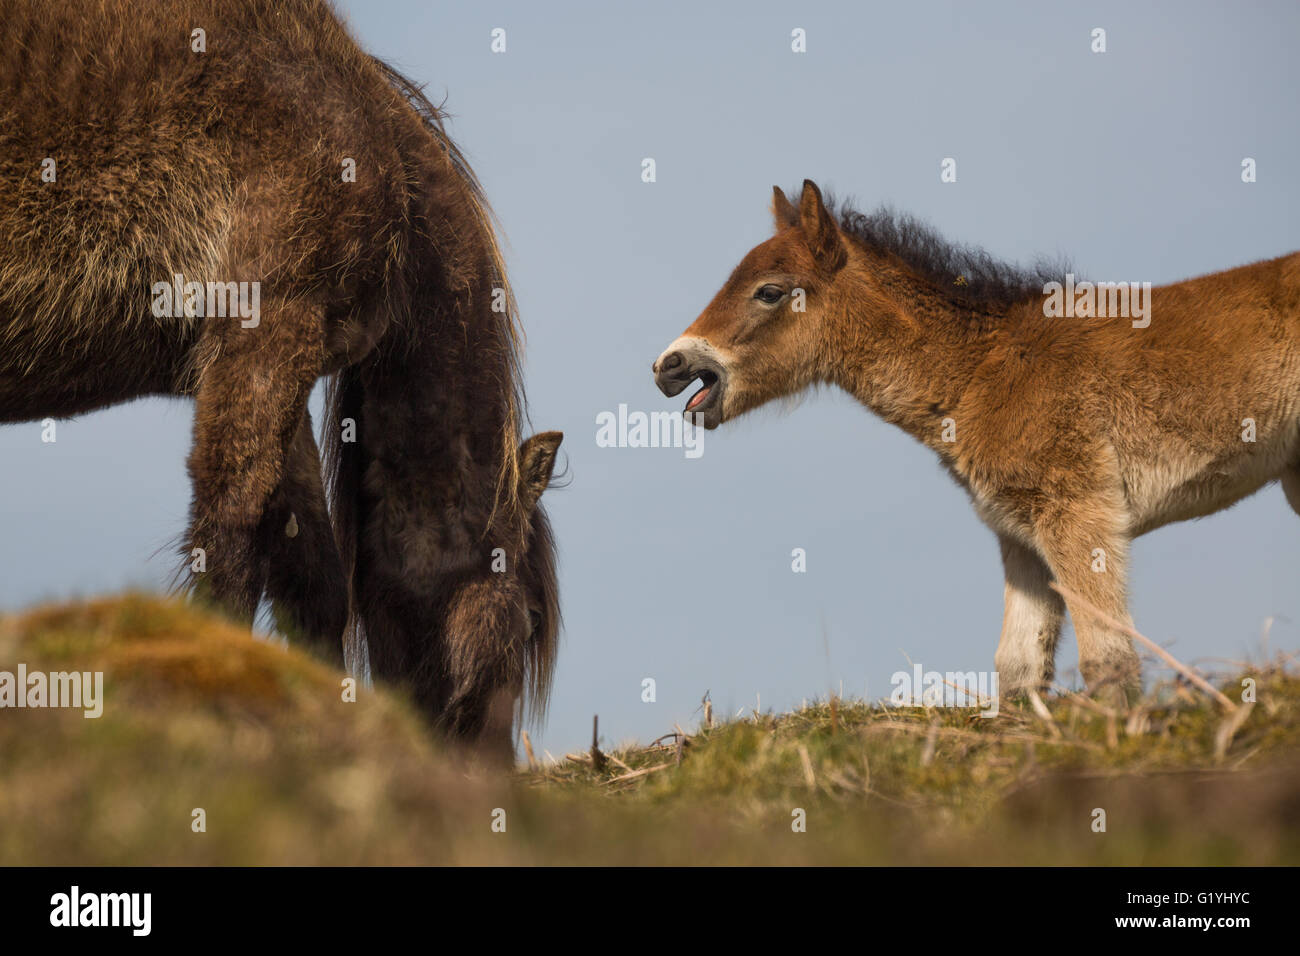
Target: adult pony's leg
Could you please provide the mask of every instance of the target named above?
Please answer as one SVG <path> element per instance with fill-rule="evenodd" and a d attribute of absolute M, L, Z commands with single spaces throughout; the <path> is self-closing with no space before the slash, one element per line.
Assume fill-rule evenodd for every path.
<path fill-rule="evenodd" d="M 348 587 L 327 506 L 322 482 L 320 456 L 312 433 L 311 414 L 304 412 L 286 459 L 283 476 L 270 500 L 258 529 L 257 548 L 265 567 L 266 595 L 270 600 L 277 628 L 294 643 L 301 642 L 335 666 L 343 667 L 343 637 L 348 615 Z"/>
<path fill-rule="evenodd" d="M 1043 560 L 1030 549 L 1012 538 L 998 534 L 1005 576 L 1003 628 L 995 660 L 1001 692 L 1009 694 L 1043 690 L 1054 677 L 1055 651 L 1060 634 L 1065 608 L 1063 598 L 1048 585 L 1052 575 Z"/>
<path fill-rule="evenodd" d="M 284 474 L 287 453 L 303 420 L 309 392 L 323 369 L 324 353 L 321 309 L 299 302 L 270 299 L 264 303 L 257 327 L 243 328 L 237 319 L 208 319 L 198 346 L 196 404 L 193 447 L 187 462 L 193 488 L 189 551 L 197 591 L 225 607 L 232 614 L 251 623 L 264 587 L 263 566 L 257 551 L 257 534 L 269 503 Z"/>

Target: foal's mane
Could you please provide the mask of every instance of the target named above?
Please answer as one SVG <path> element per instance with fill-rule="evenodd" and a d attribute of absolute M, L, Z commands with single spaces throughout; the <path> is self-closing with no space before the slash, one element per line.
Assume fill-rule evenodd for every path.
<path fill-rule="evenodd" d="M 867 215 L 846 204 L 834 205 L 828 199 L 827 204 L 833 216 L 838 216 L 842 232 L 870 251 L 895 257 L 916 274 L 953 302 L 977 310 L 996 310 L 1008 308 L 1042 295 L 1045 283 L 1059 280 L 1069 268 L 1066 262 L 1041 259 L 1027 267 L 997 259 L 981 247 L 947 240 L 931 225 L 911 215 L 898 213 L 889 206 L 882 206 Z"/>

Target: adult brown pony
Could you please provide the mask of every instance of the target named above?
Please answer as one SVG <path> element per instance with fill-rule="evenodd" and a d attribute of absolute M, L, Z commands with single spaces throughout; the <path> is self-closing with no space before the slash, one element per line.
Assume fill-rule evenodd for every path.
<path fill-rule="evenodd" d="M 836 384 L 935 451 L 999 539 L 1005 574 L 1005 613 L 996 664 L 1003 690 L 1042 689 L 1053 678 L 1055 649 L 1067 603 L 1078 636 L 1080 670 L 1090 687 L 1133 690 L 1139 681 L 1139 663 L 1129 637 L 1104 620 L 1128 623 L 1125 574 L 1130 539 L 1165 524 L 1213 513 L 1280 478 L 1290 505 L 1300 512 L 1300 253 L 1150 290 L 1146 319 L 1045 318 L 1047 284 L 1065 277 L 1049 269 L 1019 270 L 996 262 L 983 252 L 953 245 L 913 220 L 891 214 L 832 213 L 814 183 L 805 181 L 798 208 L 774 189 L 775 235 L 749 252 L 699 318 L 653 363 L 657 384 L 670 397 L 700 378 L 704 386 L 686 406 L 709 428 L 814 384 Z M 1064 602 L 1053 583 L 1073 597 Z"/>
<path fill-rule="evenodd" d="M 148 394 L 192 396 L 197 406 L 189 470 L 194 499 L 185 554 L 199 590 L 247 621 L 266 595 L 280 621 L 341 664 L 345 637 L 364 635 L 374 676 L 408 685 L 421 708 L 455 738 L 508 745 L 514 706 L 529 688 L 534 706 L 544 702 L 555 652 L 558 612 L 552 539 L 538 499 L 550 478 L 560 434 L 542 433 L 519 445 L 522 410 L 513 306 L 484 196 L 433 106 L 399 74 L 362 52 L 322 0 L 0 0 L 0 422 L 74 415 Z M 332 375 L 325 435 L 333 524 L 306 404 L 314 382 Z M 167 300 L 172 284 L 184 290 L 186 310 Z"/>

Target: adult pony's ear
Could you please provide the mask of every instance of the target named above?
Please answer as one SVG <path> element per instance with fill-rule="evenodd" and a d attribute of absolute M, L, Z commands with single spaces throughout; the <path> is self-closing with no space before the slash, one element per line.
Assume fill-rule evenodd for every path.
<path fill-rule="evenodd" d="M 773 186 L 772 210 L 774 218 L 774 226 L 776 233 L 798 225 L 800 220 L 799 210 L 786 196 L 779 186 Z"/>
<path fill-rule="evenodd" d="M 820 190 L 811 180 L 804 180 L 800 206 L 800 224 L 806 235 L 809 246 L 815 260 L 825 272 L 834 272 L 843 265 L 847 257 L 846 251 L 836 223 L 824 204 Z"/>
<path fill-rule="evenodd" d="M 533 435 L 520 445 L 520 499 L 526 511 L 530 513 L 550 482 L 558 450 L 563 438 L 563 433 L 558 431 L 548 431 Z"/>

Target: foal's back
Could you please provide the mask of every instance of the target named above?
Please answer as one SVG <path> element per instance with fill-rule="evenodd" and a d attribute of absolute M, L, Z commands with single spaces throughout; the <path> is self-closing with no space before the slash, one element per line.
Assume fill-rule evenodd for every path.
<path fill-rule="evenodd" d="M 1148 326 L 1136 328 L 1128 318 L 1044 318 L 1037 304 L 1031 305 L 1021 327 L 1059 347 L 1053 375 L 1041 385 L 1057 394 L 1058 404 L 1074 410 L 1081 426 L 1114 450 L 1134 533 L 1142 533 L 1170 522 L 1210 514 L 1250 494 L 1272 479 L 1285 478 L 1300 464 L 1300 252 L 1154 288 L 1150 292 Z"/>

